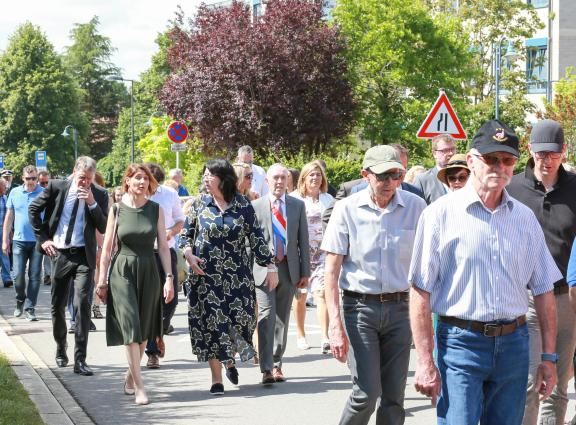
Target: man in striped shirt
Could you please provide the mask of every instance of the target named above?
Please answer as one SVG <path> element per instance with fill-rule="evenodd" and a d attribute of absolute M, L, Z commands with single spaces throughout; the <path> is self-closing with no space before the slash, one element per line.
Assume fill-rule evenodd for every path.
<path fill-rule="evenodd" d="M 553 292 L 554 283 L 563 278 L 546 245 L 542 230 L 531 210 L 508 195 L 505 187 L 510 181 L 518 155 L 518 139 L 512 130 L 496 119 L 483 125 L 475 136 L 467 160 L 471 175 L 466 186 L 437 200 L 424 211 L 418 224 L 409 275 L 412 285 L 410 305 L 411 324 L 418 358 L 415 377 L 415 389 L 436 401 L 438 395 L 437 412 L 438 424 L 495 424 L 520 425 L 523 417 L 529 364 L 528 333 L 525 314 L 528 310 L 528 288 L 532 293 L 542 333 L 542 358 L 535 377 L 535 386 L 543 399 L 548 397 L 556 383 L 556 310 Z M 438 354 L 436 369 L 433 359 L 434 340 L 432 336 L 431 311 L 440 315 L 436 335 Z"/>

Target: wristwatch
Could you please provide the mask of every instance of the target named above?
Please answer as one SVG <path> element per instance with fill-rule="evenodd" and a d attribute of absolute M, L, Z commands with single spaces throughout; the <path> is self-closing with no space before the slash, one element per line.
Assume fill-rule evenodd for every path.
<path fill-rule="evenodd" d="M 542 353 L 541 356 L 541 361 L 549 361 L 553 363 L 557 363 L 559 359 L 559 357 L 557 353 Z"/>

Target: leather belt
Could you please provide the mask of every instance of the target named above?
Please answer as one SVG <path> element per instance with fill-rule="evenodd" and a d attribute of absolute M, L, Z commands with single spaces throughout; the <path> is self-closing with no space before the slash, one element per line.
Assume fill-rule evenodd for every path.
<path fill-rule="evenodd" d="M 347 290 L 343 290 L 343 295 L 349 297 L 354 298 L 361 299 L 365 301 L 368 300 L 380 302 L 382 303 L 387 302 L 393 302 L 408 301 L 409 297 L 409 293 L 407 292 L 384 293 L 378 294 L 363 294 Z"/>
<path fill-rule="evenodd" d="M 506 324 L 501 324 L 490 322 L 469 321 L 447 316 L 439 316 L 439 320 L 444 323 L 466 329 L 481 333 L 487 337 L 493 337 L 504 336 L 512 333 L 520 326 L 524 325 L 526 322 L 526 316 L 524 315 L 517 318 L 513 322 Z"/>
<path fill-rule="evenodd" d="M 81 253 L 79 252 L 85 253 L 85 246 L 80 246 L 78 247 L 69 247 L 71 248 L 58 249 L 59 252 L 68 254 L 72 254 Z"/>
<path fill-rule="evenodd" d="M 554 289 L 554 295 L 560 295 L 567 294 L 569 291 L 569 289 L 567 284 L 563 284 L 565 285 L 555 286 Z"/>

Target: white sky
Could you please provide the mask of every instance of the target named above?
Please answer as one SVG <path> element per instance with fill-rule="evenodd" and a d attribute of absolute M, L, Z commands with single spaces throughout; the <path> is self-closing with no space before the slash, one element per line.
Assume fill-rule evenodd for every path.
<path fill-rule="evenodd" d="M 99 33 L 110 38 L 112 44 L 117 50 L 112 59 L 113 63 L 122 69 L 122 77 L 130 79 L 138 79 L 140 73 L 149 67 L 152 55 L 158 50 L 154 41 L 158 33 L 165 31 L 170 20 L 174 18 L 178 4 L 184 10 L 186 17 L 191 17 L 202 0 L 26 0 L 0 0 L 0 51 L 4 51 L 8 44 L 9 38 L 22 23 L 28 21 L 40 27 L 59 53 L 63 53 L 64 47 L 72 44 L 69 35 L 74 23 L 86 23 L 96 14 L 100 20 Z"/>

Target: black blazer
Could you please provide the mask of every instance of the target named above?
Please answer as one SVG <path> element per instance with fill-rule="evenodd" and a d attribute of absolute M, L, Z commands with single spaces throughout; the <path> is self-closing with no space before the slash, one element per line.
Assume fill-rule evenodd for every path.
<path fill-rule="evenodd" d="M 52 239 L 57 229 L 66 198 L 72 182 L 71 180 L 59 180 L 55 179 L 49 181 L 48 186 L 33 200 L 29 206 L 29 219 L 34 231 L 36 238 L 36 249 L 43 254 L 45 253 L 41 246 L 45 241 Z M 91 210 L 85 205 L 85 218 L 84 237 L 87 262 L 93 270 L 96 266 L 96 252 L 97 248 L 96 235 L 95 231 L 97 230 L 104 234 L 106 229 L 109 197 L 105 189 L 92 183 L 91 188 L 97 206 Z M 44 212 L 43 219 L 40 215 Z"/>

